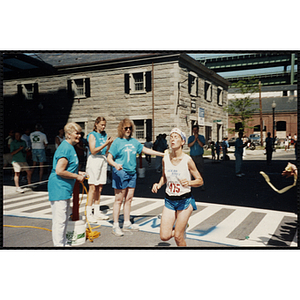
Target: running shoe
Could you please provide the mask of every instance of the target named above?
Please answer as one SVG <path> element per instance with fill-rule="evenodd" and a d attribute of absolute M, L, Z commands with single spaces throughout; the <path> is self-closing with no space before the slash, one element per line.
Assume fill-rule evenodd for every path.
<path fill-rule="evenodd" d="M 113 234 L 119 237 L 123 236 L 124 234 L 120 228 L 121 227 L 113 227 L 112 230 L 112 234 Z"/>
<path fill-rule="evenodd" d="M 139 226 L 136 224 L 129 224 L 131 225 L 125 226 L 123 224 L 123 231 L 139 231 Z"/>
<path fill-rule="evenodd" d="M 17 189 L 16 187 L 16 192 L 20 193 L 24 193 L 24 190 L 22 188 L 18 187 Z"/>
<path fill-rule="evenodd" d="M 89 223 L 97 223 L 98 221 L 92 213 L 91 215 L 87 215 L 87 219 Z"/>
<path fill-rule="evenodd" d="M 99 212 L 99 213 L 95 215 L 94 213 L 94 218 L 97 220 L 108 220 L 109 218 L 110 217 L 106 215 L 101 212 Z"/>

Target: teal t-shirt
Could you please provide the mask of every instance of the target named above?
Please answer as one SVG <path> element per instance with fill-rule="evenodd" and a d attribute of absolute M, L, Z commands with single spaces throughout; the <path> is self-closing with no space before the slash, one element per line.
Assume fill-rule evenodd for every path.
<path fill-rule="evenodd" d="M 195 142 L 195 144 L 191 147 L 190 148 L 190 155 L 193 156 L 203 155 L 204 152 L 203 147 L 202 147 L 197 143 L 199 142 Z M 199 134 L 198 136 L 200 141 L 204 144 L 206 143 L 204 136 Z M 193 142 L 195 140 L 195 136 L 193 135 L 188 138 L 188 144 Z"/>
<path fill-rule="evenodd" d="M 101 146 L 105 143 L 107 139 L 107 135 L 105 131 L 101 132 L 101 133 L 94 131 L 93 131 L 89 133 L 87 137 L 87 141 L 89 142 L 89 138 L 91 134 L 92 135 L 95 137 L 95 146 L 96 148 Z M 105 155 L 107 148 L 108 147 L 105 147 L 100 151 L 95 155 Z M 89 150 L 89 154 L 91 154 L 90 149 Z"/>
<path fill-rule="evenodd" d="M 119 138 L 115 139 L 110 148 L 109 153 L 111 153 L 113 157 L 115 162 L 122 165 L 125 172 L 133 176 L 136 172 L 136 154 L 140 154 L 142 152 L 143 146 L 140 142 L 133 138 L 128 139 L 122 138 L 123 139 Z"/>
<path fill-rule="evenodd" d="M 10 145 L 10 152 L 12 152 L 18 149 L 22 146 L 23 146 L 23 149 L 17 153 L 13 155 L 12 160 L 12 162 L 26 162 L 26 150 L 27 146 L 26 142 L 22 140 L 18 141 L 19 140 L 13 140 Z"/>
<path fill-rule="evenodd" d="M 70 199 L 72 196 L 74 186 L 76 179 L 66 179 L 61 177 L 57 175 L 55 170 L 57 165 L 58 160 L 61 158 L 65 158 L 68 160 L 68 164 L 66 170 L 72 173 L 78 173 L 78 167 L 79 161 L 74 147 L 65 140 L 59 145 L 59 146 L 55 152 L 53 160 L 53 167 L 50 174 L 48 184 L 48 192 L 50 201 L 64 200 Z"/>

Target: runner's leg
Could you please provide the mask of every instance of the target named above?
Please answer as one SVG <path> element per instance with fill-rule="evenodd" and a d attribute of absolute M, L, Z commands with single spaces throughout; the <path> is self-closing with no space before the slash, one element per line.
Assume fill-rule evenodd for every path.
<path fill-rule="evenodd" d="M 176 217 L 176 213 L 175 210 L 172 210 L 164 206 L 162 215 L 161 219 L 160 232 L 160 237 L 162 241 L 166 241 L 173 237 L 174 236 L 174 232 L 173 227 Z"/>
<path fill-rule="evenodd" d="M 177 218 L 175 227 L 174 238 L 177 245 L 178 246 L 186 246 L 186 242 L 184 238 L 184 233 L 186 229 L 187 223 L 190 217 L 192 212 L 193 212 L 193 208 L 191 204 L 190 204 L 188 208 L 184 210 L 178 211 L 177 212 Z"/>

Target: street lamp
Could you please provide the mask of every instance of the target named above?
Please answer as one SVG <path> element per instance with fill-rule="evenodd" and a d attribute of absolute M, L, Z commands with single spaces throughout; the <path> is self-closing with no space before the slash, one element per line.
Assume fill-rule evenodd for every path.
<path fill-rule="evenodd" d="M 275 113 L 276 103 L 273 99 L 272 107 L 273 113 L 273 147 L 274 149 L 275 139 L 275 135 L 274 137 L 275 133 L 275 126 L 276 128 L 275 121 Z"/>

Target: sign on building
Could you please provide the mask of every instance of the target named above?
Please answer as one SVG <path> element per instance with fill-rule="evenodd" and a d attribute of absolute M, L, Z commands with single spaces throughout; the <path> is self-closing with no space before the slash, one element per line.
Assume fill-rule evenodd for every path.
<path fill-rule="evenodd" d="M 203 108 L 199 108 L 198 115 L 198 125 L 203 126 L 205 125 L 204 120 L 204 110 Z"/>

